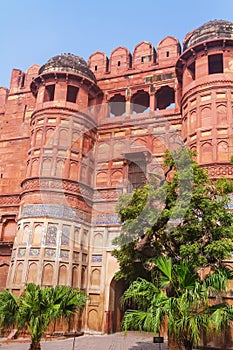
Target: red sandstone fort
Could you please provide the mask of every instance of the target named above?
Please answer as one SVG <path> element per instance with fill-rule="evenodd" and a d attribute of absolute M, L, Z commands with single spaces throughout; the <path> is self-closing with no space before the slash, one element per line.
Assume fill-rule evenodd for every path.
<path fill-rule="evenodd" d="M 124 286 L 113 278 L 119 266 L 111 255 L 113 239 L 119 234 L 120 226 L 115 208 L 119 195 L 143 184 L 149 173 L 159 169 L 165 149 L 173 146 L 177 138 L 191 150 L 197 150 L 197 162 L 207 169 L 211 178 L 225 177 L 233 178 L 233 167 L 230 163 L 233 147 L 233 23 L 221 20 L 213 20 L 185 35 L 182 48 L 176 37 L 168 36 L 161 40 L 156 47 L 146 41 L 138 44 L 132 53 L 125 46 L 114 49 L 109 58 L 102 52 L 93 53 L 86 63 L 82 58 L 69 53 L 55 56 L 42 66 L 33 65 L 25 72 L 13 68 L 9 89 L 0 87 L 0 235 L 0 288 L 8 288 L 18 295 L 28 281 L 44 286 L 69 285 L 83 289 L 90 297 L 85 310 L 81 326 L 85 331 L 109 332 L 119 330 L 120 316 L 119 300 Z M 81 324 L 73 324 L 75 330 Z"/>

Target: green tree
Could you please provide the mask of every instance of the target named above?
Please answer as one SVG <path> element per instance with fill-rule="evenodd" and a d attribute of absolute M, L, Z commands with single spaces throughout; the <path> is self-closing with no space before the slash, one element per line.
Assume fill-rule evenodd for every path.
<path fill-rule="evenodd" d="M 17 326 L 19 310 L 19 302 L 18 298 L 9 291 L 5 290 L 4 292 L 0 293 L 0 328 L 4 330 L 9 330 L 13 329 Z"/>
<path fill-rule="evenodd" d="M 174 262 L 182 260 L 199 268 L 206 266 L 210 266 L 214 269 L 222 265 L 224 259 L 230 256 L 233 249 L 232 239 L 233 235 L 233 215 L 227 208 L 228 198 L 223 190 L 223 186 L 218 186 L 208 178 L 207 172 L 190 159 L 190 154 L 181 150 L 175 156 L 165 153 L 164 168 L 164 179 L 155 178 L 148 184 L 136 190 L 132 194 L 121 197 L 117 207 L 122 224 L 122 234 L 114 241 L 120 247 L 113 251 L 113 255 L 119 260 L 120 270 L 116 277 L 132 281 L 137 277 L 131 271 L 136 271 L 139 277 L 145 277 L 151 258 L 162 255 L 172 258 Z M 141 268 L 133 268 L 141 262 Z"/>
<path fill-rule="evenodd" d="M 164 328 L 167 320 L 168 334 L 175 340 L 179 347 L 183 346 L 186 350 L 192 350 L 194 346 L 200 345 L 200 332 L 210 335 L 221 333 L 233 319 L 233 307 L 226 305 L 222 298 L 223 294 L 226 290 L 228 279 L 233 277 L 231 271 L 225 267 L 216 269 L 213 274 L 207 274 L 204 279 L 196 272 L 193 266 L 182 261 L 174 265 L 171 258 L 166 258 L 162 256 L 156 259 L 155 264 L 159 272 L 153 283 L 144 279 L 140 278 L 133 282 L 124 294 L 122 299 L 124 303 L 132 302 L 137 309 L 133 310 L 127 310 L 124 316 L 122 325 L 125 332 L 129 329 L 150 331 L 158 334 L 163 326 Z M 212 298 L 217 298 L 219 302 L 211 306 L 209 300 L 210 294 Z"/>
<path fill-rule="evenodd" d="M 210 292 L 220 296 L 225 287 L 225 281 L 230 275 L 223 261 L 230 256 L 233 250 L 233 215 L 227 208 L 229 198 L 225 192 L 231 188 L 231 183 L 226 183 L 222 180 L 216 183 L 210 180 L 206 171 L 190 158 L 191 153 L 182 149 L 171 153 L 166 152 L 164 159 L 164 177 L 153 177 L 149 183 L 130 194 L 120 198 L 117 208 L 122 222 L 122 234 L 114 241 L 119 247 L 112 252 L 119 262 L 120 269 L 115 278 L 122 278 L 132 283 L 126 293 L 123 300 L 134 300 L 136 310 L 126 313 L 123 325 L 126 330 L 132 327 L 147 330 L 159 330 L 163 320 L 168 319 L 169 338 L 173 337 L 187 349 L 200 342 L 200 330 L 220 332 L 232 316 L 232 309 L 221 302 L 212 307 L 208 305 L 208 297 Z M 161 278 L 158 272 L 158 260 L 162 256 L 175 266 L 170 277 L 178 282 L 168 281 L 165 292 L 161 290 Z M 193 273 L 193 280 L 187 281 L 181 286 L 182 273 L 178 279 L 178 273 L 186 268 Z M 205 282 L 201 282 L 200 272 L 206 274 Z M 160 267 L 160 274 L 165 272 Z M 143 296 L 146 292 L 148 299 Z"/>
<path fill-rule="evenodd" d="M 57 286 L 54 288 L 42 288 L 32 283 L 30 283 L 19 298 L 15 297 L 12 293 L 6 290 L 0 294 L 0 325 L 2 329 L 8 329 L 11 324 L 18 328 L 27 330 L 31 338 L 30 350 L 39 350 L 41 338 L 51 323 L 59 319 L 64 318 L 68 320 L 75 312 L 80 311 L 84 308 L 87 297 L 83 292 L 77 289 L 73 289 L 67 286 Z"/>

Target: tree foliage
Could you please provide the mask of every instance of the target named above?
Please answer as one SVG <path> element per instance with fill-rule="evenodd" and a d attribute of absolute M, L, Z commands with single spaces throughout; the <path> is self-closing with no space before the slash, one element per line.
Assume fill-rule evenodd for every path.
<path fill-rule="evenodd" d="M 203 280 L 196 271 L 193 266 L 182 261 L 174 265 L 172 259 L 160 256 L 155 262 L 159 273 L 156 279 L 152 282 L 139 278 L 131 284 L 124 294 L 122 299 L 123 303 L 133 302 L 135 309 L 127 310 L 123 319 L 123 328 L 126 332 L 129 329 L 150 331 L 158 334 L 168 319 L 168 334 L 172 335 L 180 347 L 190 350 L 195 346 L 200 345 L 200 335 L 202 331 L 207 335 L 217 334 L 222 332 L 233 319 L 233 307 L 227 305 L 221 297 L 226 290 L 227 284 L 227 280 L 232 277 L 231 271 L 226 268 L 217 268 L 213 274 L 207 274 Z M 209 300 L 210 294 L 213 298 L 218 296 L 218 303 L 210 305 Z"/>
<path fill-rule="evenodd" d="M 125 195 L 120 198 L 117 208 L 122 222 L 122 233 L 115 241 L 118 246 L 113 253 L 120 265 L 120 270 L 115 277 L 130 281 L 130 285 L 124 294 L 123 301 L 126 307 L 131 305 L 131 310 L 126 311 L 123 321 L 123 328 L 159 332 L 166 321 L 168 322 L 168 333 L 179 344 L 190 350 L 195 345 L 200 344 L 200 330 L 208 334 L 221 332 L 233 318 L 233 308 L 226 305 L 221 296 L 226 290 L 227 280 L 232 278 L 231 271 L 224 265 L 224 260 L 230 257 L 233 250 L 233 216 L 227 207 L 229 200 L 227 193 L 233 188 L 231 180 L 222 179 L 216 182 L 210 180 L 206 171 L 199 166 L 191 158 L 192 154 L 184 149 L 172 153 L 166 152 L 164 159 L 164 177 L 154 176 L 148 184 L 136 190 L 130 195 Z M 211 295 L 213 304 L 208 303 Z"/>
<path fill-rule="evenodd" d="M 224 180 L 216 184 L 208 178 L 207 172 L 190 159 L 190 155 L 183 150 L 174 156 L 169 153 L 165 153 L 164 168 L 165 177 L 163 179 L 154 177 L 148 184 L 136 190 L 131 195 L 121 196 L 117 208 L 122 224 L 122 233 L 117 239 L 115 243 L 119 245 L 120 249 L 115 249 L 113 253 L 119 262 L 121 268 L 116 278 L 123 278 L 131 281 L 135 279 L 135 275 L 131 274 L 136 263 L 141 262 L 143 266 L 142 270 L 136 269 L 139 277 L 145 275 L 145 271 L 150 265 L 150 259 L 162 255 L 172 258 L 174 262 L 182 260 L 190 263 L 197 268 L 208 266 L 216 268 L 222 265 L 223 260 L 230 256 L 233 249 L 233 231 L 232 227 L 233 219 L 232 213 L 227 209 L 228 197 L 225 192 L 229 189 L 230 183 L 224 185 Z"/>
<path fill-rule="evenodd" d="M 72 289 L 71 287 L 58 285 L 54 288 L 49 287 L 43 288 L 30 282 L 20 297 L 14 296 L 10 291 L 6 290 L 0 294 L 0 328 L 3 330 L 7 330 L 13 327 L 17 327 L 20 330 L 25 330 L 30 334 L 31 340 L 30 350 L 35 350 L 40 349 L 40 340 L 50 324 L 59 319 L 64 318 L 68 320 L 76 311 L 80 311 L 84 308 L 87 297 L 84 292 L 77 289 Z"/>

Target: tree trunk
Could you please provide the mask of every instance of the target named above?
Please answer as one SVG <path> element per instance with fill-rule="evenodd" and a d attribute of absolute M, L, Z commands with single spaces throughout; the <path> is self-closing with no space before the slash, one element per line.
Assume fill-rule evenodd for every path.
<path fill-rule="evenodd" d="M 36 341 L 32 341 L 32 344 L 31 342 L 29 350 L 41 350 L 41 347 L 40 342 Z"/>
<path fill-rule="evenodd" d="M 174 338 L 173 336 L 168 334 L 168 350 L 181 350 L 181 347 L 179 343 L 178 345 L 178 343 Z"/>

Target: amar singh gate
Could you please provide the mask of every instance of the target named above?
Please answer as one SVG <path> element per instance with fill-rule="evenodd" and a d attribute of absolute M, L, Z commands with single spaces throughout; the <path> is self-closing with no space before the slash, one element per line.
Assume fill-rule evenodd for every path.
<path fill-rule="evenodd" d="M 197 150 L 197 162 L 208 170 L 211 178 L 224 177 L 233 178 L 233 167 L 230 163 L 233 146 L 233 23 L 221 20 L 213 20 L 186 35 L 183 42 L 183 49 L 176 38 L 168 36 L 159 42 L 156 49 L 151 43 L 145 41 L 138 44 L 132 53 L 125 46 L 114 49 L 109 58 L 102 51 L 92 54 L 87 63 L 80 57 L 69 53 L 55 56 L 42 66 L 33 65 L 25 72 L 13 68 L 9 89 L 0 87 L 0 235 L 0 288 L 6 287 L 19 295 L 26 283 L 31 282 L 44 286 L 69 285 L 83 289 L 90 297 L 82 319 L 74 321 L 73 328 L 101 332 L 119 331 L 121 315 L 119 302 L 124 286 L 113 278 L 119 266 L 112 255 L 112 240 L 120 233 L 120 226 L 115 207 L 119 194 L 130 191 L 144 183 L 150 171 L 155 171 L 161 163 L 164 150 L 172 144 L 177 133 L 182 141 L 189 149 Z"/>

